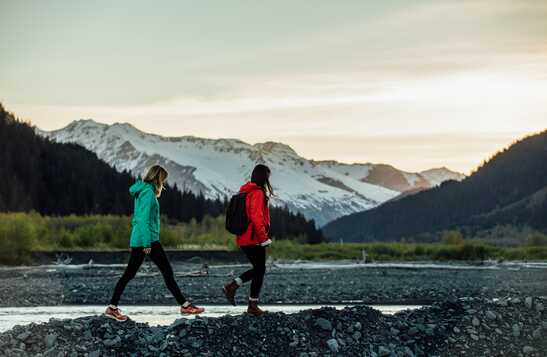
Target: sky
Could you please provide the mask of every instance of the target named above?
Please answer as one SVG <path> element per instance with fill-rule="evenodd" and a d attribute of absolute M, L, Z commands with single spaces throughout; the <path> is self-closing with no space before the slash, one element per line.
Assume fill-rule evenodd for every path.
<path fill-rule="evenodd" d="M 351 162 L 387 163 L 410 172 L 444 166 L 467 174 L 488 157 L 522 136 L 547 129 L 547 1 L 462 0 L 340 1 L 149 1 L 0 0 L 0 100 L 9 111 L 45 130 L 58 129 L 77 119 L 90 118 L 103 123 L 128 122 L 144 131 L 171 136 L 190 135 L 215 138 L 238 138 L 251 143 L 273 140 L 289 144 L 303 157 Z"/>

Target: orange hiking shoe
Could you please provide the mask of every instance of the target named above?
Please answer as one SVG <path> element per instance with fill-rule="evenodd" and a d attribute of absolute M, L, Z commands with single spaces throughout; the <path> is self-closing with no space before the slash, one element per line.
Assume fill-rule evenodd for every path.
<path fill-rule="evenodd" d="M 119 308 L 113 308 L 109 306 L 104 313 L 104 316 L 115 320 L 121 322 L 127 321 L 128 320 L 128 316 L 124 315 Z"/>
<path fill-rule="evenodd" d="M 186 315 L 195 315 L 203 313 L 205 310 L 204 308 L 198 307 L 191 303 L 187 305 L 189 306 L 183 307 L 185 306 L 181 306 L 180 311 L 181 314 Z"/>

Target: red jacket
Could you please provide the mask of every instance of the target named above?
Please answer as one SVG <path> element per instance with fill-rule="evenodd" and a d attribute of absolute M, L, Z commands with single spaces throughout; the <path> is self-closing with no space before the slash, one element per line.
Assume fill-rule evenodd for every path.
<path fill-rule="evenodd" d="M 269 209 L 265 201 L 265 195 L 262 189 L 254 183 L 248 182 L 240 188 L 240 193 L 246 193 L 246 210 L 250 223 L 245 233 L 237 236 L 237 242 L 238 246 L 257 245 L 267 240 L 270 223 L 270 214 Z"/>

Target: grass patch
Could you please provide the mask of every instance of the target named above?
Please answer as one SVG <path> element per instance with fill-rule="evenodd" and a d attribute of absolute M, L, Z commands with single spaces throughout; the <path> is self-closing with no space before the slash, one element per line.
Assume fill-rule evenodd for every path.
<path fill-rule="evenodd" d="M 547 246 L 542 236 L 531 238 L 518 247 L 496 246 L 488 243 L 463 241 L 457 234 L 449 233 L 441 243 L 420 244 L 416 243 L 334 243 L 304 244 L 304 237 L 274 237 L 274 243 L 269 249 L 269 254 L 278 259 L 297 260 L 361 260 L 365 250 L 368 261 L 412 261 L 423 260 L 446 261 L 479 261 L 487 259 L 516 260 L 547 260 Z M 131 228 L 130 217 L 120 216 L 74 216 L 54 217 L 42 216 L 36 213 L 0 213 L 0 265 L 29 264 L 32 250 L 83 250 L 127 249 Z M 181 249 L 219 249 L 236 250 L 235 238 L 224 229 L 224 217 L 205 217 L 201 223 L 194 222 L 173 224 L 162 218 L 160 238 L 163 247 Z"/>

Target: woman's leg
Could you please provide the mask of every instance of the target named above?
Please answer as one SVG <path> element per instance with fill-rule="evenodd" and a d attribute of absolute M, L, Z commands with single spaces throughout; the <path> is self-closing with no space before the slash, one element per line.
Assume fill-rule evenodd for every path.
<path fill-rule="evenodd" d="M 240 281 L 235 280 L 239 285 L 243 285 L 242 284 L 252 280 L 254 276 L 254 270 L 255 269 L 251 268 L 240 275 L 238 279 L 240 279 Z"/>
<path fill-rule="evenodd" d="M 252 280 L 251 285 L 250 298 L 258 300 L 262 286 L 266 268 L 265 261 L 266 263 L 266 251 L 265 247 L 259 246 L 245 246 L 241 248 L 251 263 L 253 267 L 253 269 L 246 272 L 241 275 L 240 278 L 243 282 L 250 280 Z"/>
<path fill-rule="evenodd" d="M 144 261 L 145 253 L 143 252 L 143 248 L 132 248 L 128 264 L 123 274 L 116 284 L 113 295 L 110 302 L 110 305 L 117 306 L 119 302 L 121 296 L 128 282 L 134 278 L 143 261 Z"/>
<path fill-rule="evenodd" d="M 163 249 L 159 242 L 153 242 L 152 244 L 150 256 L 153 261 L 157 266 L 161 272 L 168 289 L 175 298 L 179 305 L 183 306 L 187 300 L 182 293 L 178 285 L 175 280 L 173 270 Z"/>

